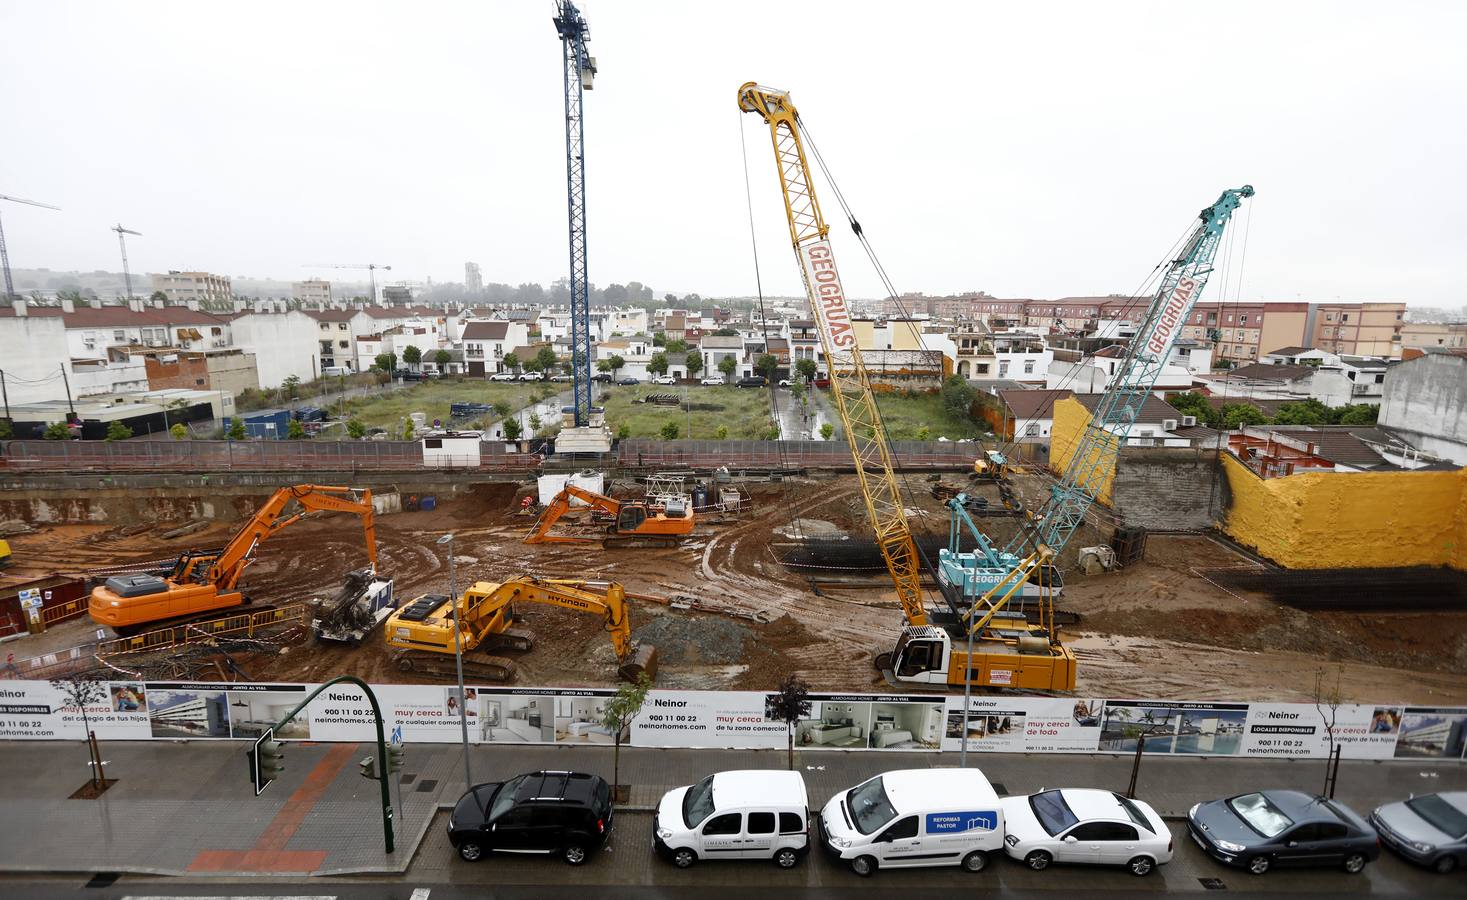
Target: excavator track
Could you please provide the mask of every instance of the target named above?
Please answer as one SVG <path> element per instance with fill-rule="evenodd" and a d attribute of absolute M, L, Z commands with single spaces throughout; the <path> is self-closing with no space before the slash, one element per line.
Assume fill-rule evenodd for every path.
<path fill-rule="evenodd" d="M 472 655 L 463 657 L 463 672 L 465 681 L 506 683 L 516 680 L 517 667 L 514 661 L 508 658 L 484 655 Z M 457 678 L 457 666 L 454 656 L 418 651 L 406 651 L 396 654 L 395 661 L 401 671 L 452 679 Z"/>
<path fill-rule="evenodd" d="M 535 638 L 533 632 L 523 629 L 508 628 L 503 632 L 486 636 L 483 646 L 487 645 L 487 649 L 522 651 L 532 650 L 535 644 Z"/>

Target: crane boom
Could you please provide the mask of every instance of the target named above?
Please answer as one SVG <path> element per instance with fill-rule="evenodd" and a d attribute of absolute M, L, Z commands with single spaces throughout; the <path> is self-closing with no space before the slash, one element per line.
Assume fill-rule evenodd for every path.
<path fill-rule="evenodd" d="M 863 501 L 908 623 L 917 626 L 928 624 L 921 592 L 920 560 L 906 516 L 891 457 L 890 446 L 853 327 L 803 145 L 798 114 L 787 92 L 748 82 L 739 89 L 739 110 L 759 114 L 769 127 L 793 245 L 829 369 L 830 387 L 852 455 Z"/>
<path fill-rule="evenodd" d="M 1147 396 L 1151 393 L 1182 327 L 1194 308 L 1213 269 L 1213 262 L 1226 226 L 1242 199 L 1254 196 L 1251 184 L 1224 191 L 1216 202 L 1200 211 L 1198 224 L 1183 245 L 1180 254 L 1170 263 L 1110 387 L 1105 391 L 1080 438 L 1061 481 L 1052 490 L 1032 526 L 1021 530 L 1008 549 L 1018 554 L 1045 545 L 1056 556 L 1064 548 L 1101 491 Z"/>

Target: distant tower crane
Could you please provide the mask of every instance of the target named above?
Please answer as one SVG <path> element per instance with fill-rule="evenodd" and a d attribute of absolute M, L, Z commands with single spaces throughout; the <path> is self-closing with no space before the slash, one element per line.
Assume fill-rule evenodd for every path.
<path fill-rule="evenodd" d="M 133 293 L 131 283 L 129 267 L 124 236 L 129 234 L 137 236 L 142 236 L 140 232 L 124 228 L 120 223 L 109 229 L 114 231 L 118 234 L 125 282 L 126 295 L 128 299 L 132 299 Z"/>
<path fill-rule="evenodd" d="M 369 276 L 370 303 L 375 305 L 377 301 L 375 270 L 391 271 L 392 265 L 370 264 L 314 264 L 305 267 L 310 268 L 320 268 L 368 270 Z"/>
<path fill-rule="evenodd" d="M 589 27 L 572 0 L 558 0 L 558 15 L 553 20 L 563 45 L 569 228 L 571 343 L 575 426 L 580 427 L 590 425 L 592 396 L 587 259 L 587 230 L 585 214 L 584 159 L 582 106 L 583 91 L 592 89 L 597 62 L 589 54 L 586 43 L 589 38 Z"/>
<path fill-rule="evenodd" d="M 3 224 L 0 224 L 0 268 L 3 268 L 5 287 L 5 299 L 8 300 L 15 295 L 13 287 L 9 258 L 4 236 Z M 0 194 L 0 201 L 6 201 L 53 210 L 58 210 L 61 208 L 47 204 L 7 195 Z"/>

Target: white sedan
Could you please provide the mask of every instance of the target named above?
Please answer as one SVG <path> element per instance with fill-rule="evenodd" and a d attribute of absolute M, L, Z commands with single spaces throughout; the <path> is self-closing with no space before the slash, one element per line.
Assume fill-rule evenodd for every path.
<path fill-rule="evenodd" d="M 723 385 L 726 383 L 724 378 L 721 376 L 709 376 L 700 380 L 700 384 L 706 386 Z"/>
<path fill-rule="evenodd" d="M 661 385 L 677 385 L 677 377 L 670 375 L 662 375 L 653 378 L 651 383 Z"/>
<path fill-rule="evenodd" d="M 518 376 L 512 372 L 500 372 L 490 376 L 489 380 L 501 382 L 508 381 L 514 381 L 518 380 Z"/>
<path fill-rule="evenodd" d="M 1054 862 L 1123 865 L 1134 875 L 1143 876 L 1171 860 L 1173 851 L 1171 833 L 1160 816 L 1147 804 L 1104 789 L 1050 789 L 1031 795 L 1002 798 L 1006 836 L 1005 852 L 1038 872 Z"/>

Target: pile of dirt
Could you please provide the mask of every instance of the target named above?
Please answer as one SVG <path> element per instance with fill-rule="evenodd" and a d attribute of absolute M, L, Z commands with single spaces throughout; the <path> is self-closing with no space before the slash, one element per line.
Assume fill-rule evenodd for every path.
<path fill-rule="evenodd" d="M 659 659 L 664 663 L 698 665 L 744 663 L 747 657 L 746 646 L 753 637 L 751 630 L 729 618 L 718 616 L 688 617 L 664 614 L 634 629 L 635 640 L 654 645 L 658 648 Z"/>

